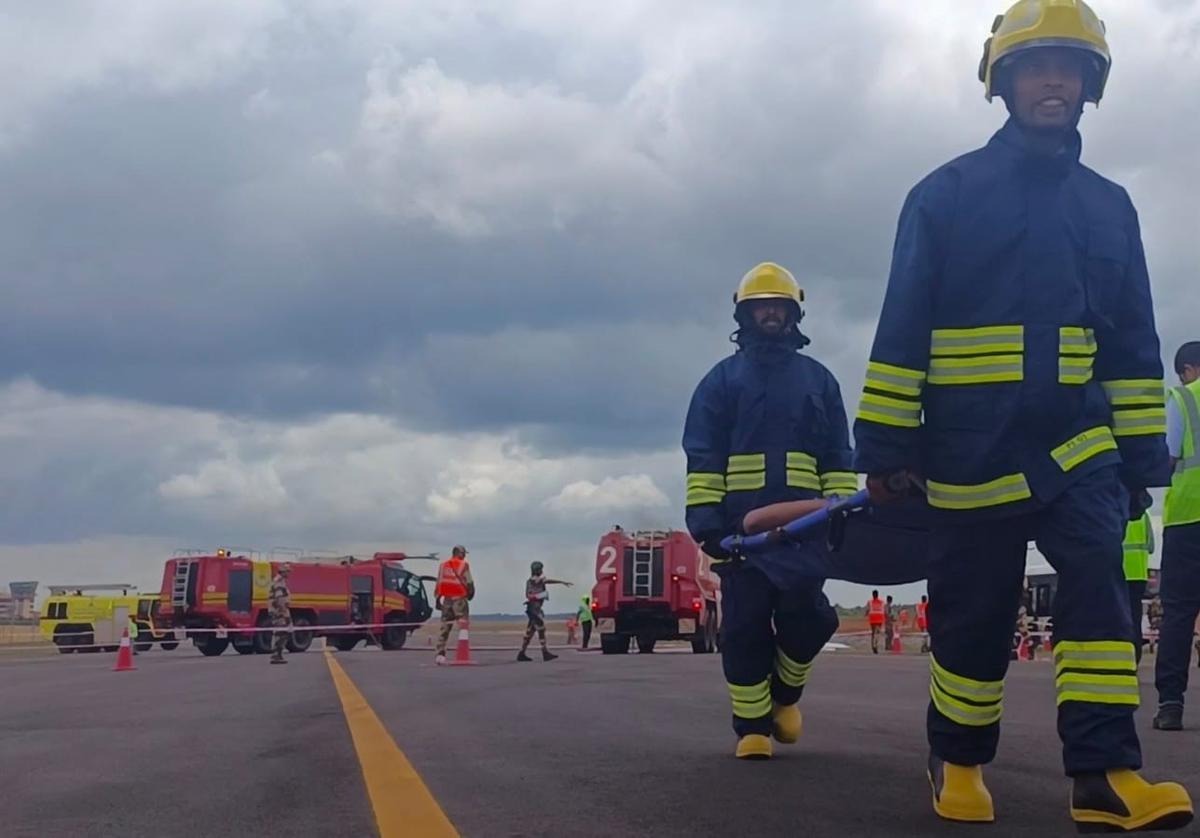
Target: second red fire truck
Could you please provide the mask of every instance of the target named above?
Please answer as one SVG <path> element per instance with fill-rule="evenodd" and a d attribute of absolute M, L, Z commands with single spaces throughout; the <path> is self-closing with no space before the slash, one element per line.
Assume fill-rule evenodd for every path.
<path fill-rule="evenodd" d="M 652 653 L 658 640 L 687 640 L 695 653 L 711 653 L 717 649 L 720 617 L 719 600 L 719 579 L 710 571 L 710 561 L 686 532 L 671 530 L 627 531 L 618 526 L 601 537 L 596 556 L 596 583 L 592 592 L 592 605 L 603 654 L 627 653 L 635 640 L 640 653 Z"/>

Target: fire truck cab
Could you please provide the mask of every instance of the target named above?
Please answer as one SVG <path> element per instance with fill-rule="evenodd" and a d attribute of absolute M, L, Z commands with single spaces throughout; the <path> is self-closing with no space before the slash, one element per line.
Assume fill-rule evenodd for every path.
<path fill-rule="evenodd" d="M 719 605 L 719 579 L 711 572 L 709 559 L 687 533 L 674 530 L 649 530 L 627 531 L 618 526 L 601 537 L 596 556 L 596 583 L 592 592 L 592 606 L 601 640 L 601 651 L 606 654 L 628 653 L 632 641 L 636 641 L 640 653 L 651 653 L 659 640 L 688 640 L 694 653 L 711 653 L 717 649 L 720 616 Z"/>
<path fill-rule="evenodd" d="M 370 559 L 360 560 L 351 555 L 318 561 L 303 558 L 259 560 L 247 555 L 231 555 L 223 550 L 211 555 L 177 555 L 165 563 L 160 610 L 171 616 L 173 626 L 185 628 L 198 649 L 206 656 L 221 655 L 230 644 L 241 654 L 263 653 L 270 650 L 269 590 L 272 578 L 284 560 L 292 567 L 288 580 L 291 619 L 294 629 L 287 644 L 291 652 L 306 652 L 315 636 L 326 636 L 338 650 L 350 650 L 362 639 L 389 649 L 401 649 L 410 633 L 431 616 L 432 610 L 423 583 L 426 578 L 404 569 L 404 553 L 377 553 Z"/>

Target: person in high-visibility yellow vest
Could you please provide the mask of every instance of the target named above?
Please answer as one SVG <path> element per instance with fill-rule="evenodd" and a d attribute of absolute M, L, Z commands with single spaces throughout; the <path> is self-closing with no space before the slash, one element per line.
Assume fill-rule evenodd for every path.
<path fill-rule="evenodd" d="M 1195 621 L 1200 609 L 1200 340 L 1184 344 L 1177 352 L 1174 366 L 1182 386 L 1170 390 L 1167 402 L 1167 444 L 1173 472 L 1171 485 L 1167 493 L 1163 519 L 1163 548 L 1160 593 L 1163 613 L 1155 676 L 1160 705 L 1152 726 L 1160 730 L 1181 730 L 1184 701 Z"/>
<path fill-rule="evenodd" d="M 139 632 L 138 625 L 133 615 L 128 615 L 128 631 L 130 642 L 131 650 L 134 655 L 138 654 L 137 647 L 137 640 Z"/>
<path fill-rule="evenodd" d="M 1145 640 L 1142 631 L 1143 611 L 1143 600 L 1149 579 L 1149 558 L 1155 549 L 1154 534 L 1148 512 L 1143 512 L 1142 518 L 1128 523 L 1124 544 L 1124 574 L 1129 593 L 1130 610 L 1133 629 L 1133 637 L 1136 659 L 1140 663 Z"/>

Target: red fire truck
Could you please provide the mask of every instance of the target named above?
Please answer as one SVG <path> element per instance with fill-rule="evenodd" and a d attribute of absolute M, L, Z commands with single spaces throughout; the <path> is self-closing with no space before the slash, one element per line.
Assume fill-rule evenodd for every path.
<path fill-rule="evenodd" d="M 412 631 L 431 616 L 432 610 L 423 582 L 434 577 L 416 575 L 402 566 L 407 559 L 436 559 L 432 556 L 410 557 L 402 553 L 375 553 L 371 559 L 362 560 L 347 556 L 325 561 L 287 560 L 292 567 L 288 582 L 293 627 L 303 629 L 292 633 L 287 646 L 291 652 L 308 650 L 315 636 L 325 636 L 336 649 L 348 652 L 362 639 L 388 650 L 401 648 Z M 257 630 L 270 625 L 268 595 L 270 583 L 282 559 L 261 560 L 220 550 L 214 554 L 178 555 L 165 562 L 159 612 L 169 627 L 185 629 L 197 648 L 206 656 L 221 655 L 230 644 L 241 654 L 263 653 L 270 650 L 271 633 Z M 325 630 L 322 626 L 345 626 L 354 624 L 383 626 L 378 628 Z"/>
<path fill-rule="evenodd" d="M 592 594 L 592 606 L 601 640 L 601 651 L 606 654 L 623 654 L 629 651 L 631 639 L 635 639 L 640 653 L 652 652 L 658 640 L 689 640 L 695 653 L 711 653 L 717 649 L 719 622 L 719 580 L 710 570 L 708 558 L 686 532 L 670 530 L 627 531 L 618 526 L 600 538 L 596 561 L 596 582 Z"/>

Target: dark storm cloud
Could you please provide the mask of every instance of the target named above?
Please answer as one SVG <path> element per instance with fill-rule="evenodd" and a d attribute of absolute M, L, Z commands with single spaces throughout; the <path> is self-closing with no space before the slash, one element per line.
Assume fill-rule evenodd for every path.
<path fill-rule="evenodd" d="M 984 105 L 972 76 L 977 37 L 922 46 L 916 30 L 898 39 L 897 16 L 870 5 L 827 7 L 814 28 L 812 12 L 779 3 L 740 17 L 715 4 L 686 19 L 663 11 L 624 31 L 618 16 L 586 35 L 575 30 L 568 11 L 532 5 L 493 10 L 453 4 L 443 13 L 368 6 L 354 14 L 301 4 L 265 17 L 241 60 L 228 59 L 202 83 L 166 86 L 141 80 L 135 65 L 42 102 L 25 139 L 0 150 L 0 237 L 5 304 L 0 312 L 0 377 L 30 376 L 52 389 L 286 420 L 333 411 L 380 411 L 423 429 L 523 428 L 532 438 L 557 446 L 672 445 L 690 385 L 726 348 L 730 292 L 741 272 L 763 258 L 787 263 L 809 288 L 811 327 L 827 337 L 813 348 L 835 368 L 852 399 L 885 278 L 896 213 L 908 187 L 939 162 L 984 141 L 1004 116 L 1001 104 Z M 1194 109 L 1173 114 L 1193 130 L 1146 130 L 1165 110 L 1155 98 L 1131 95 L 1158 72 L 1152 59 L 1122 57 L 1105 108 L 1085 116 L 1086 149 L 1130 184 L 1142 210 L 1160 300 L 1184 288 L 1196 257 L 1171 160 L 1194 168 Z M 1181 24 L 1166 42 L 1192 64 L 1172 77 L 1168 93 L 1195 79 L 1195 13 L 1178 6 Z M 1164 317 L 1168 345 L 1183 337 L 1177 308 Z"/>
<path fill-rule="evenodd" d="M 854 124 L 871 116 L 843 92 L 862 87 L 872 71 L 869 46 L 842 47 L 808 64 L 836 67 L 839 84 L 807 88 L 804 68 L 770 87 L 771 75 L 755 65 L 703 67 L 671 89 L 676 125 L 644 136 L 662 146 L 645 152 L 678 192 L 665 202 L 633 181 L 618 199 L 582 206 L 556 230 L 538 220 L 490 235 L 462 238 L 418 220 L 382 216 L 360 198 L 372 174 L 349 155 L 349 172 L 323 169 L 322 150 L 352 147 L 369 55 L 352 54 L 353 40 L 321 20 L 278 25 L 267 58 L 212 86 L 183 91 L 105 84 L 48 104 L 30 141 L 0 154 L 0 178 L 6 185 L 0 219 L 7 303 L 0 318 L 0 372 L 29 376 L 54 389 L 276 417 L 334 410 L 397 410 L 417 425 L 483 427 L 542 422 L 585 443 L 606 439 L 628 411 L 602 410 L 601 403 L 639 405 L 631 412 L 656 425 L 659 444 L 679 410 L 642 408 L 683 392 L 674 382 L 688 323 L 717 321 L 725 330 L 725 302 L 740 272 L 767 255 L 786 262 L 799 273 L 833 278 L 829 290 L 856 303 L 848 313 L 867 314 L 885 258 L 884 243 L 903 173 L 884 202 L 863 187 L 890 167 L 850 146 Z M 482 53 L 434 46 L 443 76 L 482 84 L 548 78 L 561 58 L 549 44 L 483 17 L 467 27 L 491 46 Z M 576 88 L 610 100 L 635 79 L 628 54 L 609 81 L 564 73 Z M 598 339 L 605 326 L 623 335 L 639 323 L 637 374 L 620 374 L 627 357 Z M 414 406 L 379 384 L 379 376 L 413 380 L 425 402 Z M 418 168 L 437 157 L 431 145 L 403 163 Z M 482 409 L 457 409 L 466 392 Z M 641 118 L 627 108 L 612 111 L 615 118 Z M 530 332 L 513 344 L 512 328 Z"/>

